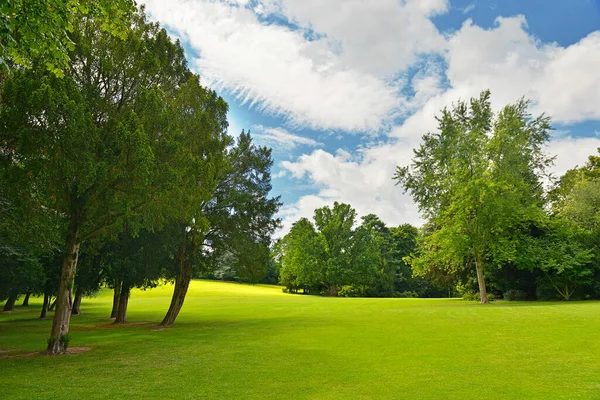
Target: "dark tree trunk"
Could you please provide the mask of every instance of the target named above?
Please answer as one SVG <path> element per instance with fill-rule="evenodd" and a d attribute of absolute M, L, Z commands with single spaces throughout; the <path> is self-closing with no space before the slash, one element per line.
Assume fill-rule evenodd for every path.
<path fill-rule="evenodd" d="M 179 273 L 176 277 L 174 290 L 170 306 L 161 324 L 169 326 L 173 325 L 182 307 L 190 284 L 192 272 L 191 261 L 181 261 Z"/>
<path fill-rule="evenodd" d="M 46 354 L 53 355 L 66 353 L 69 339 L 68 335 L 71 313 L 71 306 L 70 301 L 71 293 L 78 257 L 80 244 L 78 239 L 79 233 L 79 216 L 77 211 L 73 210 L 71 214 L 68 234 L 67 235 L 65 256 L 63 260 L 58 293 L 56 303 L 56 310 L 54 315 L 51 333 L 46 351 Z"/>
<path fill-rule="evenodd" d="M 114 323 L 127 323 L 127 311 L 128 303 L 130 292 L 130 284 L 124 281 L 121 289 L 119 298 L 118 307 Z"/>
<path fill-rule="evenodd" d="M 476 269 L 479 288 L 480 298 L 480 302 L 481 304 L 485 304 L 489 303 L 483 271 L 482 260 L 478 257 L 476 255 Z"/>
<path fill-rule="evenodd" d="M 46 319 L 47 317 L 48 308 L 49 304 L 49 300 L 50 296 L 46 293 L 44 293 L 44 297 L 42 309 L 40 315 L 40 319 Z"/>
<path fill-rule="evenodd" d="M 73 304 L 71 314 L 74 315 L 80 315 L 81 313 L 81 307 L 82 295 L 80 290 L 76 290 L 75 296 L 73 302 Z"/>
<path fill-rule="evenodd" d="M 116 278 L 115 283 L 113 297 L 113 303 L 110 318 L 116 318 L 118 309 L 120 296 L 121 287 L 121 283 L 118 278 L 117 280 Z"/>
<path fill-rule="evenodd" d="M 28 294 L 27 292 L 23 301 L 22 306 L 27 307 L 29 306 L 29 301 L 31 292 L 30 294 L 28 291 Z"/>
<path fill-rule="evenodd" d="M 338 295 L 339 290 L 337 286 L 329 286 L 327 290 L 327 294 L 328 296 L 337 297 Z"/>
<path fill-rule="evenodd" d="M 14 306 L 18 298 L 18 292 L 12 291 L 11 291 L 7 300 L 4 307 L 3 311 L 14 311 Z"/>

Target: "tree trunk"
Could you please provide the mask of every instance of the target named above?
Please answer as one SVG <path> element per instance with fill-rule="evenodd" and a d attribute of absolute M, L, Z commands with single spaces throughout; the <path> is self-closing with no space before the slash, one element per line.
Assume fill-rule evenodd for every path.
<path fill-rule="evenodd" d="M 110 318 L 116 318 L 119 305 L 120 294 L 121 288 L 121 283 L 119 279 L 115 279 L 115 284 L 113 292 L 113 304 L 111 312 Z"/>
<path fill-rule="evenodd" d="M 28 291 L 28 294 L 27 292 L 23 301 L 22 306 L 27 307 L 29 306 L 29 301 L 31 292 L 30 294 Z"/>
<path fill-rule="evenodd" d="M 81 306 L 82 296 L 81 292 L 78 288 L 75 293 L 71 314 L 74 315 L 80 315 L 81 313 Z"/>
<path fill-rule="evenodd" d="M 8 298 L 5 304 L 3 311 L 14 311 L 14 306 L 18 298 L 18 292 L 14 291 L 11 290 Z"/>
<path fill-rule="evenodd" d="M 338 295 L 339 290 L 337 286 L 331 286 L 327 288 L 327 294 L 328 296 L 337 297 Z"/>
<path fill-rule="evenodd" d="M 127 323 L 127 315 L 126 317 L 127 311 L 128 303 L 130 292 L 130 284 L 123 281 L 123 285 L 121 289 L 118 303 L 118 307 L 114 323 Z"/>
<path fill-rule="evenodd" d="M 175 281 L 175 285 L 171 303 L 169 309 L 160 325 L 166 325 L 168 326 L 173 325 L 182 307 L 191 281 L 192 269 L 191 261 L 182 261 L 180 263 L 180 269 Z"/>
<path fill-rule="evenodd" d="M 46 351 L 46 354 L 53 355 L 66 353 L 70 337 L 68 334 L 71 314 L 70 299 L 78 257 L 80 244 L 78 239 L 79 233 L 79 216 L 77 211 L 72 211 L 70 219 L 69 229 L 66 242 L 66 252 L 63 260 L 60 280 L 56 303 L 56 310 L 54 315 L 51 333 Z"/>
<path fill-rule="evenodd" d="M 489 303 L 483 271 L 482 265 L 482 261 L 480 258 L 476 257 L 476 266 L 477 276 L 479 288 L 480 298 L 480 302 L 481 304 L 485 304 Z"/>
<path fill-rule="evenodd" d="M 44 293 L 44 297 L 42 309 L 40 315 L 40 319 L 46 319 L 47 317 L 48 308 L 49 304 L 49 298 L 50 296 L 46 293 Z"/>

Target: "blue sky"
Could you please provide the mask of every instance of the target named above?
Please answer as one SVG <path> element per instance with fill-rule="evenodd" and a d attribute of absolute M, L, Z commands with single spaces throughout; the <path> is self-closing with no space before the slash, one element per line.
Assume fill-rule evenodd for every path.
<path fill-rule="evenodd" d="M 557 175 L 584 161 L 600 144 L 600 0 L 221 0 L 145 0 L 151 18 L 158 21 L 184 43 L 191 67 L 230 103 L 230 134 L 237 135 L 242 128 L 252 131 L 258 143 L 274 147 L 273 194 L 282 196 L 283 235 L 297 218 L 313 215 L 314 208 L 340 201 L 351 203 L 361 215 L 374 212 L 390 225 L 421 222 L 412 200 L 391 181 L 395 165 L 407 164 L 423 133 L 435 129 L 434 114 L 456 99 L 477 95 L 481 90 L 490 88 L 495 109 L 524 95 L 532 100 L 532 114 L 546 113 L 553 117 L 555 130 L 548 151 L 558 156 L 554 171 Z"/>

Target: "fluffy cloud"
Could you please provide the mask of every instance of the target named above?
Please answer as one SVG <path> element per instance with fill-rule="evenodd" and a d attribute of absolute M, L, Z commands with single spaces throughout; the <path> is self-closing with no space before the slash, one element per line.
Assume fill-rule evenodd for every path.
<path fill-rule="evenodd" d="M 304 30 L 293 30 L 289 26 L 262 23 L 256 11 L 227 2 L 175 0 L 171 1 L 147 0 L 145 5 L 151 16 L 167 26 L 187 44 L 200 55 L 194 62 L 204 78 L 210 85 L 236 94 L 241 101 L 250 103 L 259 111 L 285 117 L 290 125 L 350 131 L 378 130 L 394 115 L 398 102 L 396 94 L 397 89 L 381 77 L 351 66 L 344 58 L 348 51 L 335 52 L 327 38 L 312 40 L 307 38 Z M 405 37 L 406 42 L 410 44 L 412 37 Z M 413 34 L 418 35 L 422 32 L 417 29 Z"/>
<path fill-rule="evenodd" d="M 420 224 L 420 219 L 416 208 L 408 194 L 404 194 L 402 189 L 394 184 L 393 177 L 397 164 L 404 164 L 409 162 L 412 155 L 412 147 L 406 143 L 399 142 L 392 144 L 386 144 L 362 150 L 354 161 L 346 151 L 339 151 L 334 155 L 321 149 L 315 150 L 312 154 L 300 156 L 296 162 L 283 162 L 281 166 L 297 179 L 306 178 L 320 189 L 317 195 L 302 196 L 297 203 L 286 207 L 282 211 L 284 227 L 281 234 L 285 234 L 296 220 L 301 217 L 312 217 L 315 207 L 330 205 L 335 201 L 350 203 L 362 217 L 372 212 L 391 225 L 406 223 Z"/>

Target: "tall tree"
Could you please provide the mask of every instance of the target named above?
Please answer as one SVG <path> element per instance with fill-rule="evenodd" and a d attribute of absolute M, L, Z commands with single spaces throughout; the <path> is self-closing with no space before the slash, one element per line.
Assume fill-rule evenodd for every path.
<path fill-rule="evenodd" d="M 154 223 L 161 215 L 179 211 L 170 201 L 177 197 L 174 192 L 184 192 L 186 177 L 181 167 L 183 158 L 187 163 L 210 164 L 212 147 L 208 147 L 198 154 L 188 154 L 185 141 L 203 140 L 208 134 L 200 131 L 190 139 L 172 127 L 179 124 L 170 124 L 172 99 L 176 91 L 190 90 L 197 93 L 199 84 L 187 69 L 183 50 L 179 44 L 171 42 L 167 33 L 156 24 L 147 23 L 143 11 L 129 17 L 127 39 L 123 41 L 104 31 L 100 20 L 82 19 L 75 24 L 72 37 L 75 44 L 69 68 L 63 79 L 58 79 L 37 64 L 30 70 L 15 70 L 3 85 L 0 115 L 0 141 L 13 150 L 19 166 L 30 174 L 48 208 L 65 217 L 68 228 L 64 243 L 64 256 L 56 309 L 47 354 L 66 352 L 71 308 L 69 303 L 80 243 L 113 228 L 120 231 L 121 221 L 128 216 L 141 215 L 140 225 Z M 195 185 L 202 180 L 195 174 Z"/>
<path fill-rule="evenodd" d="M 423 215 L 436 229 L 424 238 L 427 253 L 420 258 L 429 264 L 434 260 L 440 264 L 461 265 L 473 265 L 476 271 L 481 303 L 488 303 L 484 272 L 485 262 L 499 262 L 516 257 L 517 241 L 507 237 L 507 233 L 544 217 L 541 177 L 553 160 L 543 152 L 543 146 L 549 139 L 549 117 L 542 116 L 532 119 L 527 112 L 529 102 L 522 100 L 507 106 L 495 117 L 492 111 L 489 90 L 467 103 L 459 101 L 450 109 L 444 109 L 438 119 L 438 132 L 424 135 L 422 145 L 415 151 L 412 165 L 398 168 L 395 178 L 413 197 Z"/>
<path fill-rule="evenodd" d="M 271 184 L 270 169 L 272 165 L 271 150 L 265 147 L 254 145 L 250 134 L 242 131 L 234 145 L 229 148 L 216 174 L 214 191 L 192 201 L 190 220 L 194 222 L 187 224 L 181 221 L 179 230 L 180 240 L 178 260 L 179 264 L 175 277 L 175 287 L 170 307 L 162 322 L 163 325 L 173 325 L 184 302 L 194 269 L 213 269 L 215 262 L 222 262 L 225 257 L 231 265 L 233 271 L 238 278 L 255 282 L 264 274 L 268 261 L 271 235 L 280 223 L 274 216 L 281 204 L 278 197 L 270 198 Z"/>

